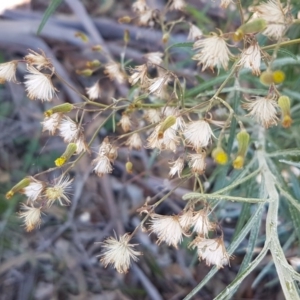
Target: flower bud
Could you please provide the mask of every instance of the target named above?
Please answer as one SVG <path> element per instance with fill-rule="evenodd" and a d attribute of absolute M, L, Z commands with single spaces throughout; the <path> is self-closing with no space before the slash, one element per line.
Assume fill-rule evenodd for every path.
<path fill-rule="evenodd" d="M 228 157 L 226 153 L 221 147 L 219 147 L 215 148 L 212 152 L 212 156 L 216 163 L 218 164 L 225 165 L 227 163 L 228 159 Z"/>
<path fill-rule="evenodd" d="M 237 42 L 241 41 L 244 37 L 244 34 L 242 30 L 241 29 L 237 29 L 239 30 L 235 31 L 232 37 L 233 41 Z"/>
<path fill-rule="evenodd" d="M 233 165 L 234 169 L 239 169 L 243 168 L 244 162 L 244 157 L 240 155 L 239 154 L 233 162 Z"/>
<path fill-rule="evenodd" d="M 128 161 L 125 166 L 126 168 L 127 173 L 131 174 L 133 169 L 133 165 L 132 162 Z"/>
<path fill-rule="evenodd" d="M 158 138 L 161 139 L 162 139 L 165 131 L 176 123 L 176 117 L 174 116 L 169 116 L 161 123 L 158 133 Z"/>
<path fill-rule="evenodd" d="M 237 42 L 242 40 L 244 38 L 245 34 L 251 34 L 263 31 L 266 28 L 267 24 L 265 20 L 260 18 L 258 18 L 250 22 L 246 23 L 242 25 L 237 29 L 233 35 L 233 40 Z"/>
<path fill-rule="evenodd" d="M 86 36 L 83 32 L 76 32 L 75 35 L 75 37 L 79 37 L 82 41 L 86 43 L 87 42 L 89 41 L 88 36 L 87 38 L 87 34 Z"/>
<path fill-rule="evenodd" d="M 278 100 L 278 106 L 280 107 L 282 114 L 282 126 L 285 128 L 291 127 L 292 121 L 290 110 L 290 98 L 287 96 L 280 96 Z"/>
<path fill-rule="evenodd" d="M 55 165 L 58 167 L 60 167 L 66 163 L 76 151 L 77 149 L 77 147 L 75 143 L 69 143 L 64 153 L 60 157 L 55 160 Z"/>
<path fill-rule="evenodd" d="M 165 45 L 169 40 L 170 36 L 169 33 L 165 33 L 162 38 L 162 41 Z"/>
<path fill-rule="evenodd" d="M 261 73 L 260 78 L 260 82 L 265 85 L 268 86 L 272 84 L 274 80 L 273 77 L 273 73 L 270 71 L 265 71 Z"/>
<path fill-rule="evenodd" d="M 249 135 L 245 129 L 243 129 L 237 134 L 238 148 L 238 152 L 237 156 L 233 162 L 233 166 L 235 169 L 239 169 L 243 168 L 244 164 L 245 156 L 248 148 L 250 136 Z"/>
<path fill-rule="evenodd" d="M 119 17 L 118 22 L 122 24 L 126 23 L 130 23 L 132 19 L 130 19 L 132 18 L 128 16 L 124 16 L 120 18 Z"/>
<path fill-rule="evenodd" d="M 260 18 L 257 18 L 250 22 L 244 24 L 240 26 L 238 30 L 240 30 L 245 34 L 249 34 L 254 33 L 261 32 L 267 27 L 267 23 L 264 19 Z"/>
<path fill-rule="evenodd" d="M 102 46 L 100 45 L 96 45 L 92 47 L 92 51 L 94 51 L 101 52 L 102 50 Z"/>
<path fill-rule="evenodd" d="M 88 77 L 92 75 L 93 74 L 93 70 L 89 69 L 86 69 L 82 70 L 78 70 L 75 72 L 79 75 L 82 75 Z"/>
<path fill-rule="evenodd" d="M 86 64 L 87 67 L 90 68 L 96 68 L 100 66 L 101 64 L 99 60 L 96 59 L 92 61 L 88 61 Z"/>
<path fill-rule="evenodd" d="M 14 186 L 11 189 L 11 190 L 6 193 L 6 199 L 10 199 L 15 193 L 21 191 L 21 190 L 29 185 L 31 181 L 30 182 L 30 178 L 26 177 L 23 179 Z"/>
<path fill-rule="evenodd" d="M 52 114 L 57 113 L 66 113 L 70 112 L 73 108 L 74 107 L 73 104 L 69 103 L 65 103 L 60 105 L 55 106 L 48 110 L 44 112 L 44 116 L 46 117 L 50 117 Z"/>
<path fill-rule="evenodd" d="M 128 44 L 130 40 L 130 35 L 129 30 L 126 29 L 124 32 L 124 36 L 123 39 L 126 45 L 127 44 Z"/>
<path fill-rule="evenodd" d="M 246 153 L 248 148 L 250 136 L 249 135 L 245 129 L 243 129 L 237 134 L 238 148 L 238 155 L 245 156 Z"/>
<path fill-rule="evenodd" d="M 276 84 L 278 84 L 282 83 L 285 79 L 285 74 L 284 72 L 280 70 L 277 70 L 272 73 L 273 78 L 273 82 Z"/>

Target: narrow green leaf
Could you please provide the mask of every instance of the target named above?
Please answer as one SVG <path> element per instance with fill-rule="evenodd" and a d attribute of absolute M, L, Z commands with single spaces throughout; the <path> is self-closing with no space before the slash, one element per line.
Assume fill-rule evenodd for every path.
<path fill-rule="evenodd" d="M 165 51 L 167 51 L 173 48 L 192 48 L 192 47 L 194 43 L 192 42 L 181 42 L 183 43 L 178 43 L 171 45 L 168 47 L 167 47 Z"/>
<path fill-rule="evenodd" d="M 278 48 L 278 53 L 280 53 L 284 55 L 284 56 L 288 56 L 294 59 L 294 60 L 298 60 L 297 56 L 288 50 L 286 49 L 280 48 L 279 50 Z M 268 50 L 266 51 L 272 53 L 274 50 Z"/>
<path fill-rule="evenodd" d="M 300 168 L 298 167 L 300 167 L 300 163 L 298 162 L 289 161 L 285 160 L 280 160 L 278 161 L 292 166 Z"/>
<path fill-rule="evenodd" d="M 273 152 L 269 153 L 268 156 L 271 157 L 281 156 L 285 156 L 289 155 L 296 156 L 300 155 L 300 149 L 296 148 L 297 149 L 288 149 L 280 150 Z"/>
<path fill-rule="evenodd" d="M 42 20 L 37 31 L 38 36 L 39 35 L 46 23 L 49 18 L 55 11 L 58 7 L 63 1 L 64 0 L 52 0 L 50 4 L 46 10 L 45 12 Z"/>
<path fill-rule="evenodd" d="M 235 230 L 232 239 L 234 240 L 238 235 L 242 229 L 248 219 L 249 219 L 251 212 L 250 213 L 251 204 L 247 203 L 243 203 L 243 205 L 241 211 L 239 215 L 238 221 L 235 227 Z"/>
<path fill-rule="evenodd" d="M 261 223 L 261 215 L 263 211 L 262 209 L 259 216 L 257 217 L 258 223 L 257 225 L 252 227 L 250 234 L 248 246 L 242 263 L 239 270 L 238 275 L 242 273 L 247 267 L 250 263 L 254 253 L 254 248 L 256 244 Z M 233 295 L 235 294 L 238 289 L 237 285 L 229 294 L 227 298 L 229 300 L 229 299 L 233 299 Z M 248 204 L 244 204 L 245 210 L 246 210 L 250 209 L 250 205 Z M 240 217 L 239 220 L 244 217 L 243 216 L 242 217 L 243 209 Z M 246 215 L 248 215 L 250 210 L 245 214 L 245 217 L 249 217 Z"/>
<path fill-rule="evenodd" d="M 252 198 L 238 197 L 225 195 L 213 194 L 205 194 L 193 192 L 192 192 L 184 195 L 183 195 L 182 199 L 184 200 L 197 199 L 201 200 L 202 199 L 208 199 L 225 200 L 235 202 L 258 203 L 264 203 L 268 201 L 267 199 L 256 198 Z"/>

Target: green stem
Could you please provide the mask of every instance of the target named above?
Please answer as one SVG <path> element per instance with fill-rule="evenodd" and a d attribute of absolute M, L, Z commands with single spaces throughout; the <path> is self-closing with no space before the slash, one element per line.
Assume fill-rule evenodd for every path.
<path fill-rule="evenodd" d="M 276 48 L 277 44 L 280 47 L 284 46 L 288 46 L 300 43 L 300 37 L 299 39 L 295 39 L 290 41 L 287 41 L 279 43 L 266 46 L 262 47 L 261 46 L 261 50 L 268 50 Z"/>

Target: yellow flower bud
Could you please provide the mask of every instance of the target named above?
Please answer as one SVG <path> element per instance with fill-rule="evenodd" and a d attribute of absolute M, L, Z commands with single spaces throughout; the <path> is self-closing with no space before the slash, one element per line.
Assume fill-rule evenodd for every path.
<path fill-rule="evenodd" d="M 132 18 L 128 16 L 124 16 L 120 18 L 119 17 L 118 22 L 122 24 L 126 23 L 130 23 L 132 19 L 130 19 Z"/>
<path fill-rule="evenodd" d="M 260 78 L 260 82 L 265 85 L 268 86 L 272 84 L 274 80 L 273 75 L 274 74 L 270 71 L 265 71 L 261 73 Z"/>
<path fill-rule="evenodd" d="M 123 39 L 126 45 L 127 44 L 128 44 L 130 40 L 130 35 L 129 30 L 126 29 L 124 32 L 124 36 Z"/>
<path fill-rule="evenodd" d="M 236 42 L 240 41 L 244 38 L 245 34 L 250 34 L 260 32 L 264 30 L 266 28 L 267 24 L 265 20 L 260 18 L 258 18 L 250 22 L 244 24 L 239 27 L 234 33 L 232 37 L 232 39 Z"/>
<path fill-rule="evenodd" d="M 243 168 L 244 164 L 244 157 L 240 155 L 239 154 L 233 162 L 233 165 L 234 169 L 239 169 Z"/>
<path fill-rule="evenodd" d="M 74 107 L 73 104 L 69 103 L 65 103 L 60 105 L 55 106 L 48 110 L 44 112 L 44 116 L 46 117 L 50 117 L 52 114 L 57 113 L 66 113 L 70 112 L 73 108 Z"/>
<path fill-rule="evenodd" d="M 248 149 L 249 141 L 250 137 L 246 130 L 244 129 L 243 129 L 237 134 L 238 148 L 238 155 L 245 156 L 246 153 Z"/>
<path fill-rule="evenodd" d="M 76 32 L 75 35 L 75 37 L 79 37 L 82 41 L 86 43 L 87 42 L 89 41 L 88 36 L 87 38 L 87 34 L 86 36 L 83 32 Z"/>
<path fill-rule="evenodd" d="M 165 33 L 162 38 L 162 41 L 165 45 L 169 40 L 170 36 L 169 33 Z"/>
<path fill-rule="evenodd" d="M 65 164 L 66 160 L 66 158 L 64 157 L 60 157 L 55 160 L 55 165 L 58 167 L 60 167 Z"/>
<path fill-rule="evenodd" d="M 128 161 L 125 166 L 126 168 L 127 173 L 131 174 L 132 172 L 133 166 L 132 162 Z"/>
<path fill-rule="evenodd" d="M 96 59 L 92 61 L 88 61 L 86 64 L 87 67 L 90 68 L 96 68 L 100 66 L 101 64 L 102 63 L 98 60 Z"/>
<path fill-rule="evenodd" d="M 11 190 L 6 193 L 6 199 L 10 199 L 15 193 L 21 191 L 21 190 L 29 185 L 31 181 L 30 180 L 28 177 L 26 177 L 23 179 L 14 186 L 11 189 Z"/>
<path fill-rule="evenodd" d="M 228 160 L 228 156 L 224 150 L 220 147 L 215 148 L 212 152 L 212 156 L 216 163 L 223 165 L 225 165 L 226 164 Z"/>
<path fill-rule="evenodd" d="M 282 122 L 282 126 L 285 128 L 289 128 L 291 125 L 293 121 L 291 117 L 292 116 L 287 115 L 285 117 L 284 115 Z"/>
<path fill-rule="evenodd" d="M 282 83 L 285 79 L 285 74 L 284 72 L 280 70 L 277 70 L 272 73 L 273 78 L 273 82 L 276 84 L 278 84 Z"/>
<path fill-rule="evenodd" d="M 238 42 L 240 41 L 244 38 L 244 34 L 242 30 L 240 29 L 239 29 L 235 32 L 234 33 L 232 37 L 233 41 Z"/>
<path fill-rule="evenodd" d="M 174 116 L 169 116 L 161 123 L 158 133 L 158 138 L 161 139 L 162 139 L 165 131 L 176 123 L 176 117 Z"/>
<path fill-rule="evenodd" d="M 86 69 L 82 70 L 78 70 L 75 72 L 79 75 L 82 75 L 88 77 L 92 75 L 93 74 L 93 70 L 89 69 Z"/>
<path fill-rule="evenodd" d="M 69 143 L 64 153 L 60 157 L 55 160 L 55 165 L 58 167 L 60 167 L 66 163 L 76 151 L 77 149 L 77 145 L 74 143 Z"/>
<path fill-rule="evenodd" d="M 293 119 L 292 121 L 290 110 L 290 98 L 287 96 L 280 96 L 278 100 L 278 106 L 280 107 L 282 114 L 282 126 L 285 128 L 287 128 L 291 126 Z"/>
<path fill-rule="evenodd" d="M 102 50 L 102 46 L 100 45 L 96 45 L 92 47 L 92 51 L 94 51 L 101 52 Z"/>

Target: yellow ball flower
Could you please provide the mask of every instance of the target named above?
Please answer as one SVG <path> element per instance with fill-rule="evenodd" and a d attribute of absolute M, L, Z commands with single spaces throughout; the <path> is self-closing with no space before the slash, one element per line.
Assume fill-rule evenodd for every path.
<path fill-rule="evenodd" d="M 242 169 L 244 165 L 244 157 L 243 157 L 239 155 L 238 155 L 234 161 L 233 160 L 233 165 L 234 169 Z"/>
<path fill-rule="evenodd" d="M 278 84 L 282 83 L 285 79 L 285 74 L 284 72 L 280 70 L 277 70 L 272 73 L 273 78 L 273 82 L 276 84 Z"/>

